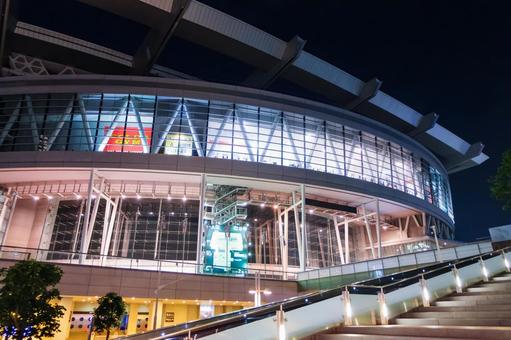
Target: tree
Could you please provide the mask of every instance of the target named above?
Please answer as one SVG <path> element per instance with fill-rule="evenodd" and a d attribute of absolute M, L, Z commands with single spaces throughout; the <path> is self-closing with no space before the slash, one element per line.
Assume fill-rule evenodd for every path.
<path fill-rule="evenodd" d="M 502 160 L 500 166 L 498 167 L 496 175 L 491 179 L 491 185 L 490 189 L 493 197 L 499 201 L 503 202 L 503 210 L 511 210 L 511 149 L 504 152 L 502 156 Z"/>
<path fill-rule="evenodd" d="M 111 292 L 98 299 L 98 306 L 94 312 L 94 329 L 100 332 L 106 331 L 106 340 L 110 339 L 109 338 L 111 329 L 115 327 L 119 327 L 121 320 L 122 316 L 126 313 L 126 306 L 121 296 L 113 292 Z"/>
<path fill-rule="evenodd" d="M 62 270 L 57 266 L 32 260 L 18 262 L 9 268 L 0 269 L 0 286 L 0 319 L 1 333 L 7 338 L 21 339 L 26 338 L 33 338 L 40 339 L 44 337 L 52 337 L 59 329 L 59 320 L 64 314 L 65 308 L 56 302 L 61 299 L 59 291 L 55 287 L 62 277 Z"/>

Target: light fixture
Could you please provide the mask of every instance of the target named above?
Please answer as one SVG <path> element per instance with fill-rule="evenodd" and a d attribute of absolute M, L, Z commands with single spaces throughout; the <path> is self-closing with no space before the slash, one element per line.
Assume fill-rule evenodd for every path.
<path fill-rule="evenodd" d="M 136 197 L 138 201 L 139 200 L 141 199 L 141 195 L 138 193 L 136 193 Z"/>
<path fill-rule="evenodd" d="M 125 199 L 126 197 L 127 196 L 123 193 L 120 194 L 121 199 Z"/>
<path fill-rule="evenodd" d="M 170 194 L 167 195 L 167 200 L 170 201 L 172 200 L 172 198 Z"/>
<path fill-rule="evenodd" d="M 264 202 L 260 204 L 261 209 L 262 208 L 265 208 L 266 204 Z"/>
<path fill-rule="evenodd" d="M 279 208 L 278 207 L 278 204 L 274 204 L 273 207 L 275 209 Z"/>
<path fill-rule="evenodd" d="M 255 217 L 254 222 L 257 222 L 259 220 L 256 218 Z"/>
<path fill-rule="evenodd" d="M 53 196 L 49 194 L 44 194 L 45 196 L 48 200 L 52 200 L 53 198 Z"/>
<path fill-rule="evenodd" d="M 309 214 L 313 214 L 314 213 L 314 209 L 309 209 Z"/>
<path fill-rule="evenodd" d="M 182 198 L 182 201 L 185 202 L 187 201 L 187 198 L 185 194 Z"/>
<path fill-rule="evenodd" d="M 31 196 L 34 201 L 37 201 L 41 198 L 39 196 L 31 195 Z"/>

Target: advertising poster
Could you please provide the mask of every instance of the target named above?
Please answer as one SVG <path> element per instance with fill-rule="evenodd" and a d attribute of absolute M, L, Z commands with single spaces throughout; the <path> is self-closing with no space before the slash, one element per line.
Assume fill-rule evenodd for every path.
<path fill-rule="evenodd" d="M 226 233 L 222 228 L 216 226 L 209 229 L 206 234 L 204 262 L 204 272 L 238 274 L 242 275 L 246 273 L 248 258 L 248 244 L 246 228 L 235 226 L 231 227 L 230 233 Z"/>
<path fill-rule="evenodd" d="M 125 152 L 142 153 L 144 152 L 142 140 L 140 135 L 140 131 L 138 127 L 128 127 L 118 126 L 120 127 L 115 127 L 103 151 L 106 152 Z M 152 130 L 151 126 L 144 129 L 144 134 L 146 138 L 147 144 L 150 148 L 151 142 Z M 110 127 L 109 126 L 105 126 L 104 130 L 106 135 Z"/>
<path fill-rule="evenodd" d="M 164 152 L 166 154 L 173 155 L 177 155 L 192 156 L 193 146 L 193 140 L 191 135 L 175 133 L 168 135 L 165 141 L 165 145 Z"/>

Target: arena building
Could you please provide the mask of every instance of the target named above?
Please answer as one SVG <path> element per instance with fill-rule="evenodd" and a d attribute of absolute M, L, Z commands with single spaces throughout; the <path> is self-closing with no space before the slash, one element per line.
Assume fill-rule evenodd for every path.
<path fill-rule="evenodd" d="M 0 80 L 0 240 L 3 259 L 14 259 L 20 254 L 65 265 L 65 272 L 98 266 L 128 272 L 147 270 L 166 275 L 176 272 L 207 277 L 211 274 L 243 280 L 257 272 L 275 279 L 292 281 L 299 272 L 454 245 L 455 222 L 448 175 L 483 163 L 487 159 L 482 144 L 465 141 L 437 123 L 437 113 L 420 113 L 382 91 L 380 79 L 362 81 L 306 51 L 306 42 L 297 36 L 287 42 L 197 1 L 120 1 L 82 0 L 66 4 L 85 16 L 100 12 L 131 29 L 141 28 L 135 52 L 128 54 L 38 22 L 23 21 L 24 1 L 13 1 L 2 9 L 2 76 Z M 153 327 L 139 315 L 160 313 L 157 326 L 194 318 L 212 311 L 199 301 L 214 300 L 218 313 L 249 304 L 248 283 L 236 294 L 213 296 L 176 293 L 164 307 L 151 291 L 127 293 L 136 301 L 139 330 Z M 162 58 L 174 44 L 210 58 L 197 68 L 172 65 L 172 58 Z M 93 295 L 86 289 L 79 293 L 80 281 L 69 280 L 68 306 L 71 311 L 90 311 L 82 305 L 112 286 L 105 284 Z M 233 79 L 213 81 L 203 69 L 220 60 L 232 66 Z M 275 299 L 296 294 L 296 283 L 273 294 Z M 282 94 L 282 83 L 300 89 Z M 159 274 L 157 282 L 155 292 L 165 283 Z M 172 304 L 186 311 L 171 311 Z M 132 317 L 129 332 L 136 328 Z"/>

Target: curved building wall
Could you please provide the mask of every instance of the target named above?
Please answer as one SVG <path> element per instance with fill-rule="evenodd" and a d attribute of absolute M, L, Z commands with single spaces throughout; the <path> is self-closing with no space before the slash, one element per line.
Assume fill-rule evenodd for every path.
<path fill-rule="evenodd" d="M 326 118 L 313 112 L 307 114 L 300 110 L 283 110 L 277 105 L 253 105 L 253 100 L 239 97 L 231 101 L 213 99 L 211 95 L 207 100 L 200 93 L 195 96 L 175 96 L 128 93 L 53 93 L 50 87 L 45 93 L 20 93 L 0 96 L 0 151 L 78 151 L 146 153 L 215 158 L 262 163 L 317 171 L 361 180 L 398 190 L 421 199 L 439 208 L 453 219 L 453 213 L 448 180 L 443 169 L 433 165 L 436 160 L 419 156 L 407 147 L 378 134 L 373 127 L 363 128 L 359 122 L 351 123 L 346 119 Z"/>

